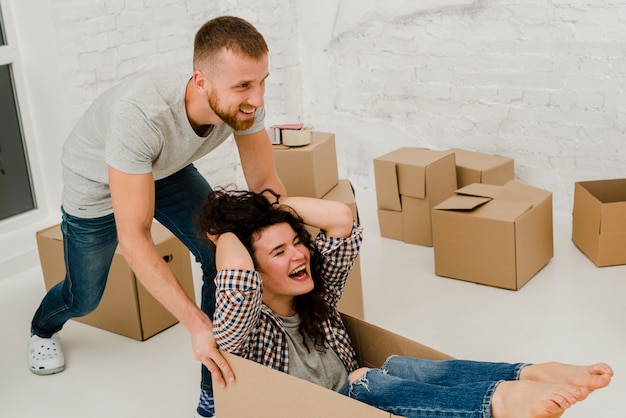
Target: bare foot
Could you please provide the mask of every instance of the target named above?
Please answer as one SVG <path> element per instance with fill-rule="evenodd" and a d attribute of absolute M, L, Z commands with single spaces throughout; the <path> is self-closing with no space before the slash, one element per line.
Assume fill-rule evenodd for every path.
<path fill-rule="evenodd" d="M 574 385 L 586 388 L 591 391 L 608 386 L 613 375 L 613 371 L 609 365 L 603 363 L 599 363 L 588 366 L 579 366 L 560 363 L 556 362 L 545 363 L 525 366 L 520 373 L 520 380 L 530 380 L 547 383 Z"/>
<path fill-rule="evenodd" d="M 521 381 L 507 381 L 499 383 L 494 392 L 491 403 L 491 411 L 494 418 L 553 418 L 560 417 L 566 409 L 587 397 L 589 391 L 582 387 L 567 385 L 559 385 L 526 380 Z"/>

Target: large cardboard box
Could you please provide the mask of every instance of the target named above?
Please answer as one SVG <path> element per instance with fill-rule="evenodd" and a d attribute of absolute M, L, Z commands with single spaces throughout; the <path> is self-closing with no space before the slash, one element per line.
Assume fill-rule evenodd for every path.
<path fill-rule="evenodd" d="M 343 295 L 338 304 L 338 310 L 343 313 L 362 319 L 364 318 L 364 309 L 362 283 L 360 264 L 360 257 L 357 257 L 352 271 L 347 280 Z M 352 211 L 353 217 L 358 223 L 359 219 L 358 210 L 353 187 L 348 179 L 340 179 L 337 185 L 326 194 L 322 199 L 341 202 L 349 206 Z M 314 238 L 320 230 L 319 229 L 308 225 L 308 230 Z"/>
<path fill-rule="evenodd" d="M 225 355 L 236 376 L 236 381 L 223 388 L 214 383 L 214 391 L 217 415 L 228 417 L 319 418 L 344 418 L 348 417 L 371 418 L 388 418 L 396 416 L 342 395 L 338 393 L 298 378 L 231 354 Z M 453 358 L 443 353 L 378 327 L 344 314 L 343 319 L 354 345 L 360 365 L 370 367 L 380 367 L 387 357 L 393 354 L 440 360 Z"/>
<path fill-rule="evenodd" d="M 380 232 L 383 237 L 402 240 L 409 243 L 432 247 L 431 209 L 436 205 L 450 196 L 457 190 L 455 157 L 452 151 L 436 151 L 422 148 L 404 147 L 374 159 L 375 181 Z"/>
<path fill-rule="evenodd" d="M 509 181 L 514 180 L 514 160 L 510 158 L 502 156 L 482 153 L 455 148 L 450 150 L 455 153 L 457 181 L 457 187 L 460 188 L 473 183 L 481 183 L 497 185 L 504 185 Z"/>
<path fill-rule="evenodd" d="M 300 147 L 290 147 L 282 145 L 272 145 L 275 166 L 279 177 L 283 183 L 289 195 L 321 198 L 338 184 L 338 173 L 335 138 L 333 133 L 312 132 L 311 143 Z"/>
<path fill-rule="evenodd" d="M 457 190 L 456 194 L 435 207 L 433 213 L 435 275 L 444 276 L 517 291 L 553 258 L 553 238 L 552 193 L 548 191 L 513 181 L 503 186 L 480 184 L 473 184 Z"/>
<path fill-rule="evenodd" d="M 138 280 L 120 253 L 116 252 L 111 266 L 105 291 L 99 307 L 89 315 L 74 320 L 138 340 L 143 341 L 177 323 L 177 319 L 158 302 L 144 287 Z M 151 231 L 157 250 L 167 263 L 190 298 L 195 300 L 189 250 L 163 226 L 154 222 Z M 62 234 L 59 224 L 37 232 L 36 236 L 40 260 L 47 291 L 65 278 L 65 269 Z"/>
<path fill-rule="evenodd" d="M 612 179 L 610 180 L 584 181 L 575 184 L 573 212 L 572 239 L 576 246 L 598 267 L 626 264 L 626 179 Z"/>

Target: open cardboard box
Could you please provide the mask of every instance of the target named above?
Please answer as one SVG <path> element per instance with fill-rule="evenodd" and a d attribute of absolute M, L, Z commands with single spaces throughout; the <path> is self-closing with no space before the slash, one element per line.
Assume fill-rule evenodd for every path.
<path fill-rule="evenodd" d="M 232 417 L 313 418 L 345 418 L 349 417 L 368 418 L 388 418 L 396 416 L 312 383 L 231 354 L 224 353 L 236 376 L 236 381 L 223 388 L 214 383 L 214 393 L 217 416 Z M 394 354 L 438 360 L 451 359 L 448 355 L 348 315 L 341 314 L 356 351 L 360 366 L 373 367 L 380 367 L 389 356 Z"/>
<path fill-rule="evenodd" d="M 433 208 L 435 274 L 439 275 L 517 291 L 553 258 L 553 238 L 552 193 L 548 191 L 514 181 L 510 181 L 503 186 L 474 183 L 458 190 L 455 195 Z"/>
<path fill-rule="evenodd" d="M 626 179 L 603 180 L 578 182 L 575 185 L 572 226 L 572 239 L 576 246 L 598 267 L 626 264 Z"/>

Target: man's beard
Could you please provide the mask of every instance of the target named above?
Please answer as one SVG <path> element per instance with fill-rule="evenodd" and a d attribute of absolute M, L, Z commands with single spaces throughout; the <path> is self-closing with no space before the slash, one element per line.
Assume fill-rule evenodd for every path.
<path fill-rule="evenodd" d="M 221 107 L 218 97 L 214 93 L 210 93 L 208 100 L 209 104 L 217 116 L 233 129 L 236 131 L 243 131 L 251 128 L 255 120 L 255 116 L 242 120 L 238 119 L 239 111 L 239 106 L 236 107 L 230 110 L 225 109 Z"/>

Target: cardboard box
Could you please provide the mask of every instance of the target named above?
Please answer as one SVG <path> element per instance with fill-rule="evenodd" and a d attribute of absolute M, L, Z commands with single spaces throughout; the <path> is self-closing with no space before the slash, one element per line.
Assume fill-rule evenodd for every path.
<path fill-rule="evenodd" d="M 475 152 L 456 148 L 449 150 L 455 153 L 457 181 L 457 187 L 460 188 L 473 183 L 480 183 L 498 185 L 504 185 L 509 181 L 514 180 L 514 160 L 510 158 L 502 156 Z"/>
<path fill-rule="evenodd" d="M 335 137 L 333 133 L 312 132 L 310 145 L 298 147 L 289 147 L 282 145 L 272 145 L 275 166 L 279 177 L 283 183 L 288 194 L 294 196 L 301 196 L 321 198 L 338 184 L 338 171 L 335 141 Z"/>
<path fill-rule="evenodd" d="M 343 295 L 338 304 L 338 310 L 343 313 L 362 319 L 364 318 L 364 309 L 362 283 L 360 264 L 360 257 L 357 257 L 352 271 L 347 280 Z M 359 217 L 353 186 L 348 179 L 340 179 L 337 185 L 323 197 L 323 199 L 341 202 L 349 206 L 352 211 L 353 217 L 358 223 Z M 314 238 L 320 230 L 319 229 L 308 225 L 308 230 Z"/>
<path fill-rule="evenodd" d="M 431 209 L 436 205 L 453 194 L 456 189 L 456 169 L 454 153 L 449 151 L 434 151 L 429 149 L 408 147 L 399 149 L 374 159 L 374 168 L 380 231 L 382 237 L 403 240 L 408 243 L 428 246 L 432 246 Z"/>
<path fill-rule="evenodd" d="M 176 318 L 159 303 L 144 287 L 137 279 L 121 254 L 116 252 L 111 266 L 105 291 L 99 307 L 89 315 L 74 320 L 141 341 L 145 340 L 178 322 Z M 154 223 L 152 227 L 152 236 L 160 255 L 165 259 L 188 295 L 195 300 L 189 250 L 161 224 Z M 66 272 L 64 259 L 62 234 L 59 224 L 37 232 L 36 236 L 45 285 L 47 290 L 63 280 Z"/>
<path fill-rule="evenodd" d="M 626 179 L 614 179 L 610 180 L 604 180 L 577 182 L 575 186 L 573 212 L 572 239 L 576 246 L 598 267 L 626 264 Z"/>
<path fill-rule="evenodd" d="M 517 291 L 542 268 L 546 265 L 553 256 L 552 193 L 544 190 L 517 182 L 512 181 L 503 186 L 480 184 L 473 184 L 460 189 L 451 197 L 435 207 L 433 214 L 435 274 L 444 276 Z"/>
<path fill-rule="evenodd" d="M 344 418 L 348 417 L 371 418 L 388 418 L 396 416 L 312 383 L 231 354 L 225 355 L 236 376 L 236 381 L 223 388 L 214 383 L 214 391 L 217 415 L 229 417 L 318 418 Z M 360 365 L 370 367 L 380 367 L 387 357 L 393 354 L 440 360 L 452 358 L 447 355 L 388 331 L 347 315 L 342 316 L 354 345 Z"/>

